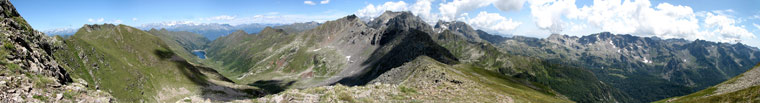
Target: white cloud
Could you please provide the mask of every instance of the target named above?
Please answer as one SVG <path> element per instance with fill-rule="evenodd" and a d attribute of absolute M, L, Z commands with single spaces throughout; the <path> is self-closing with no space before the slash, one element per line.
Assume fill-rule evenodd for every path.
<path fill-rule="evenodd" d="M 430 24 L 437 22 L 439 18 L 439 14 L 431 13 L 431 8 L 432 2 L 435 0 L 417 0 L 415 3 L 410 5 L 403 1 L 391 2 L 385 2 L 384 4 L 380 5 L 376 5 L 370 4 L 365 7 L 365 8 L 358 10 L 355 14 L 360 17 L 363 18 L 372 18 L 376 17 L 380 15 L 386 11 L 409 11 L 416 15 L 417 16 L 421 17 L 426 22 Z"/>
<path fill-rule="evenodd" d="M 729 16 L 716 13 L 716 14 L 711 13 L 707 13 L 704 20 L 705 26 L 708 31 L 709 32 L 716 36 L 719 36 L 718 40 L 724 42 L 731 42 L 743 39 L 744 38 L 755 38 L 755 35 L 750 32 L 746 30 L 744 26 L 737 26 L 738 21 Z M 753 23 L 754 26 L 759 26 L 757 25 Z"/>
<path fill-rule="evenodd" d="M 757 28 L 759 31 L 760 29 L 760 25 L 753 23 L 753 26 Z"/>
<path fill-rule="evenodd" d="M 462 18 L 461 14 L 469 12 L 478 8 L 488 6 L 492 4 L 498 9 L 505 12 L 510 11 L 517 10 L 521 9 L 523 5 L 525 2 L 525 0 L 454 0 L 450 2 L 446 2 L 439 4 L 439 9 L 438 7 L 441 17 L 442 15 L 441 20 L 449 21 L 458 20 Z"/>
<path fill-rule="evenodd" d="M 236 18 L 236 16 L 222 15 L 218 16 L 216 16 L 204 19 L 207 20 L 232 20 Z"/>
<path fill-rule="evenodd" d="M 132 18 L 132 21 L 138 21 L 138 18 Z"/>
<path fill-rule="evenodd" d="M 704 39 L 713 41 L 732 42 L 748 38 L 755 38 L 755 35 L 745 29 L 745 27 L 738 25 L 744 20 L 730 16 L 736 12 L 730 9 L 724 10 L 715 10 L 708 12 L 695 12 L 690 6 L 674 5 L 665 2 L 653 6 L 649 0 L 624 1 L 618 0 L 594 0 L 593 5 L 585 5 L 578 9 L 574 0 L 536 0 L 530 2 L 531 13 L 538 28 L 547 30 L 553 33 L 558 33 L 567 27 L 571 27 L 572 31 L 585 28 L 588 23 L 588 27 L 592 27 L 618 34 L 630 34 L 640 36 L 654 36 L 666 38 Z M 578 24 L 565 21 L 585 21 L 586 24 Z M 701 21 L 700 17 L 704 17 Z"/>
<path fill-rule="evenodd" d="M 432 24 L 435 22 L 437 22 L 438 18 L 439 15 L 435 14 L 431 14 L 431 5 L 433 0 L 418 0 L 417 2 L 409 7 L 411 12 L 420 17 L 426 22 L 430 24 Z"/>
<path fill-rule="evenodd" d="M 311 5 L 315 5 L 317 4 L 312 1 L 308 0 L 303 2 L 305 3 L 303 4 Z"/>
<path fill-rule="evenodd" d="M 93 23 L 100 23 L 105 21 L 105 19 L 104 18 L 94 19 L 90 18 L 89 17 L 88 22 Z"/>
<path fill-rule="evenodd" d="M 519 4 L 520 6 L 524 4 L 524 0 L 514 0 L 510 1 L 504 0 L 505 2 L 493 0 L 482 1 L 472 0 L 456 0 L 451 2 L 439 4 L 442 6 L 439 10 L 443 10 L 439 13 L 431 13 L 431 7 L 433 0 L 417 0 L 415 3 L 410 5 L 403 1 L 392 2 L 386 2 L 381 5 L 368 4 L 365 8 L 358 10 L 355 14 L 359 17 L 369 20 L 380 15 L 386 11 L 410 11 L 421 18 L 429 24 L 435 24 L 438 20 L 449 21 L 462 21 L 467 22 L 472 25 L 476 29 L 481 29 L 490 32 L 509 33 L 522 23 L 514 21 L 510 18 L 504 17 L 497 13 L 480 12 L 475 18 L 469 18 L 467 11 L 471 11 L 480 7 L 487 6 L 491 4 L 503 6 L 505 11 L 506 9 L 513 10 L 520 8 L 507 8 L 508 3 L 513 3 L 512 6 Z M 502 4 L 493 4 L 496 2 Z"/>
<path fill-rule="evenodd" d="M 408 4 L 403 1 L 400 1 L 396 2 L 385 2 L 384 4 L 375 6 L 375 5 L 371 4 L 367 5 L 365 8 L 359 10 L 355 13 L 356 15 L 357 16 L 363 18 L 373 18 L 378 16 L 382 14 L 383 12 L 388 11 L 404 11 L 408 10 Z"/>
<path fill-rule="evenodd" d="M 493 3 L 495 7 L 502 11 L 506 11 L 519 10 L 523 7 L 523 4 L 527 1 L 523 0 L 498 0 Z"/>
<path fill-rule="evenodd" d="M 123 22 L 120 20 L 114 20 L 116 21 L 113 21 L 110 23 L 119 24 Z"/>
<path fill-rule="evenodd" d="M 536 25 L 541 29 L 548 30 L 552 33 L 560 33 L 567 25 L 562 19 L 563 16 L 568 15 L 576 15 L 575 13 L 579 12 L 575 4 L 575 0 L 563 0 L 555 1 L 553 0 L 549 1 L 545 0 L 541 1 L 539 0 L 530 1 L 531 14 Z"/>
<path fill-rule="evenodd" d="M 617 33 L 631 34 L 643 36 L 656 36 L 668 38 L 679 37 L 683 38 L 688 37 L 694 37 L 694 35 L 698 33 L 699 28 L 698 21 L 694 12 L 690 7 L 678 5 L 677 6 L 666 3 L 659 4 L 653 8 L 651 8 L 651 4 L 648 0 L 626 1 L 622 2 L 618 0 L 612 0 L 608 1 L 594 1 L 594 5 L 581 7 L 581 13 L 574 18 L 580 19 L 584 19 L 589 23 L 606 31 Z"/>
<path fill-rule="evenodd" d="M 439 7 L 440 14 L 442 15 L 441 19 L 447 21 L 452 21 L 456 19 L 458 15 L 474 10 L 481 7 L 487 6 L 493 2 L 493 0 L 454 0 L 454 1 L 446 3 L 441 3 Z"/>
<path fill-rule="evenodd" d="M 324 0 L 320 1 L 320 4 L 327 4 L 331 1 L 329 0 Z"/>
<path fill-rule="evenodd" d="M 486 31 L 493 32 L 497 32 L 502 34 L 506 34 L 513 30 L 518 26 L 522 24 L 521 22 L 517 22 L 502 16 L 497 13 L 489 13 L 485 11 L 481 11 L 476 17 L 468 20 L 467 22 L 474 27 L 482 29 Z"/>

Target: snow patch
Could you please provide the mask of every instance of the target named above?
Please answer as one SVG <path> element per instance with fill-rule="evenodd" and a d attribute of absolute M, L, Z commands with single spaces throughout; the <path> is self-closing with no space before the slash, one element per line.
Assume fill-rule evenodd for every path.
<path fill-rule="evenodd" d="M 354 62 L 350 60 L 351 56 L 346 56 L 347 62 L 353 63 Z"/>
<path fill-rule="evenodd" d="M 651 63 L 653 62 L 649 60 L 644 57 L 642 62 L 647 63 Z"/>
<path fill-rule="evenodd" d="M 614 41 L 609 41 L 609 44 L 611 44 L 613 48 L 616 48 L 616 45 L 612 42 Z"/>

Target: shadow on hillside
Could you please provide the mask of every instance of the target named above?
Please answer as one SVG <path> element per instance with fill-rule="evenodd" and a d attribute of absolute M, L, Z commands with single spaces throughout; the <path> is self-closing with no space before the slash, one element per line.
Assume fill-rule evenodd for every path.
<path fill-rule="evenodd" d="M 454 64 L 458 63 L 458 60 L 450 51 L 434 42 L 428 34 L 422 31 L 416 29 L 412 29 L 409 31 L 397 29 L 389 30 L 383 34 L 378 43 L 381 47 L 375 50 L 367 60 L 360 65 L 368 67 L 358 72 L 358 73 L 348 77 L 343 78 L 336 83 L 352 86 L 359 85 L 364 85 L 380 76 L 382 74 L 393 68 L 398 67 L 413 60 L 419 56 L 427 56 L 446 64 Z M 384 48 L 392 48 L 388 51 L 384 51 Z"/>
<path fill-rule="evenodd" d="M 269 94 L 276 94 L 283 91 L 294 84 L 297 81 L 284 82 L 286 81 L 278 80 L 260 80 L 253 83 L 247 84 L 250 86 L 254 86 L 260 88 L 264 90 Z"/>
<path fill-rule="evenodd" d="M 292 85 L 295 81 L 287 83 L 283 83 L 276 81 L 265 81 L 253 83 L 248 85 L 260 87 L 258 88 L 249 87 L 242 85 L 237 85 L 231 80 L 219 74 L 218 72 L 211 68 L 193 65 L 189 63 L 183 58 L 176 55 L 171 51 L 163 50 L 155 50 L 154 54 L 160 57 L 161 60 L 168 60 L 174 62 L 181 73 L 185 77 L 190 79 L 192 83 L 196 85 L 203 86 L 201 90 L 201 97 L 205 100 L 228 102 L 235 100 L 239 100 L 256 98 L 266 96 L 266 95 L 278 93 L 285 90 L 288 86 Z M 219 80 L 216 82 L 209 81 L 209 79 Z"/>

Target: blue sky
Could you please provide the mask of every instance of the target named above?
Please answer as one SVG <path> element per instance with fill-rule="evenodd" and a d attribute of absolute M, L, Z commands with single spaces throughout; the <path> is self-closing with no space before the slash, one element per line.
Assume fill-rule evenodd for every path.
<path fill-rule="evenodd" d="M 450 21 L 464 21 L 476 28 L 496 34 L 509 34 L 536 37 L 546 37 L 553 33 L 581 36 L 604 31 L 641 36 L 655 36 L 665 38 L 682 38 L 690 40 L 699 39 L 722 42 L 740 42 L 754 46 L 760 46 L 760 9 L 755 5 L 760 5 L 760 1 L 752 0 L 640 0 L 633 1 L 609 0 L 604 1 L 598 0 L 447 0 L 302 0 L 128 0 L 10 0 L 24 17 L 34 28 L 42 31 L 66 28 L 78 28 L 85 24 L 117 23 L 138 26 L 145 24 L 152 24 L 193 23 L 197 24 L 208 23 L 240 24 L 255 23 L 288 23 L 314 21 L 322 22 L 339 18 L 347 15 L 356 14 L 361 17 L 370 18 L 379 15 L 380 11 L 388 10 L 397 11 L 411 11 L 424 19 L 429 23 L 434 23 L 439 20 Z"/>

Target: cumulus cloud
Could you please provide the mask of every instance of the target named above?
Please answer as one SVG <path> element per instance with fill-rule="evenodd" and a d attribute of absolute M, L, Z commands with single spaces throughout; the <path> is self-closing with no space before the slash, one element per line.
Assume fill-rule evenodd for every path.
<path fill-rule="evenodd" d="M 440 13 L 442 16 L 441 20 L 450 21 L 454 20 L 461 14 L 482 7 L 486 6 L 492 3 L 494 1 L 492 0 L 487 0 L 483 1 L 475 0 L 453 0 L 455 1 L 440 4 L 439 9 Z"/>
<path fill-rule="evenodd" d="M 388 11 L 404 11 L 408 10 L 408 5 L 406 2 L 402 1 L 397 1 L 399 2 L 385 2 L 384 4 L 380 5 L 376 5 L 370 4 L 368 5 L 364 8 L 359 10 L 355 13 L 356 15 L 357 16 L 363 18 L 373 18 L 378 16 L 382 14 L 383 12 Z"/>
<path fill-rule="evenodd" d="M 525 2 L 524 0 L 457 0 L 439 4 L 440 5 L 439 9 L 440 13 L 431 13 L 432 8 L 431 7 L 433 0 L 418 0 L 413 4 L 409 4 L 403 1 L 392 2 L 392 1 L 384 3 L 380 5 L 368 4 L 365 8 L 358 10 L 355 14 L 361 18 L 369 20 L 380 15 L 386 11 L 410 11 L 421 18 L 430 25 L 440 20 L 447 21 L 462 21 L 471 24 L 475 28 L 484 30 L 489 32 L 508 33 L 523 23 L 514 21 L 510 18 L 504 17 L 497 13 L 480 12 L 475 18 L 469 18 L 469 14 L 467 12 L 474 10 L 481 7 L 487 6 L 492 4 L 500 7 L 496 7 L 503 11 L 519 10 Z"/>
<path fill-rule="evenodd" d="M 558 33 L 567 27 L 573 27 L 570 29 L 576 29 L 585 28 L 585 24 L 579 24 L 569 23 L 565 20 L 574 20 L 587 23 L 588 26 L 598 28 L 605 31 L 622 34 L 631 34 L 641 36 L 654 36 L 667 38 L 706 39 L 715 41 L 730 42 L 737 41 L 743 38 L 755 38 L 754 34 L 746 30 L 744 26 L 739 26 L 741 20 L 729 15 L 734 13 L 732 9 L 724 10 L 715 10 L 708 12 L 695 12 L 690 6 L 674 5 L 667 3 L 661 3 L 654 5 L 648 0 L 625 1 L 617 0 L 594 0 L 593 5 L 585 5 L 580 8 L 577 7 L 574 0 L 535 0 L 529 2 L 533 19 L 538 28 L 547 30 L 553 33 Z M 704 21 L 699 19 L 704 17 Z"/>
<path fill-rule="evenodd" d="M 308 0 L 303 2 L 305 3 L 303 4 L 312 5 L 316 5 L 316 3 L 312 1 Z"/>
<path fill-rule="evenodd" d="M 750 32 L 746 30 L 744 26 L 737 26 L 737 20 L 736 20 L 731 17 L 727 15 L 717 13 L 715 14 L 711 13 L 707 13 L 704 20 L 706 27 L 710 33 L 721 37 L 722 38 L 718 38 L 719 41 L 727 42 L 731 42 L 740 40 L 743 38 L 755 38 L 755 35 Z M 759 25 L 757 25 L 753 23 L 753 25 L 757 27 Z"/>
<path fill-rule="evenodd" d="M 329 0 L 324 0 L 320 1 L 320 4 L 327 4 L 331 1 Z"/>
<path fill-rule="evenodd" d="M 699 28 L 698 21 L 699 21 L 691 8 L 687 6 L 676 5 L 672 5 L 668 3 L 663 3 L 659 4 L 652 9 L 651 4 L 648 0 L 626 1 L 614 0 L 604 1 L 596 0 L 592 6 L 585 6 L 580 9 L 581 13 L 573 18 L 584 19 L 592 25 L 599 27 L 603 30 L 618 33 L 632 34 L 644 36 L 656 36 L 668 38 L 679 37 L 686 37 L 698 33 Z"/>
<path fill-rule="evenodd" d="M 441 17 L 442 15 L 441 20 L 449 21 L 458 20 L 465 16 L 463 16 L 463 14 L 482 7 L 488 6 L 492 4 L 497 8 L 502 11 L 509 11 L 518 10 L 522 8 L 522 6 L 525 2 L 525 0 L 455 0 L 453 1 L 439 4 L 439 9 L 438 7 Z"/>
<path fill-rule="evenodd" d="M 523 0 L 498 0 L 493 3 L 495 7 L 502 11 L 507 11 L 520 10 L 523 6 L 523 4 L 527 1 Z"/>
<path fill-rule="evenodd" d="M 138 21 L 138 18 L 132 18 L 132 21 Z"/>
<path fill-rule="evenodd" d="M 538 28 L 550 31 L 552 33 L 559 33 L 568 25 L 562 20 L 563 16 L 570 15 L 578 15 L 574 13 L 579 12 L 575 4 L 575 0 L 561 0 L 557 1 L 551 0 L 535 0 L 530 2 L 531 14 L 535 23 L 538 27 Z"/>
<path fill-rule="evenodd" d="M 417 2 L 409 7 L 411 12 L 420 17 L 427 22 L 431 24 L 438 21 L 438 15 L 436 14 L 431 13 L 431 10 L 432 0 L 418 0 Z"/>
<path fill-rule="evenodd" d="M 493 32 L 497 32 L 502 34 L 506 34 L 513 30 L 518 26 L 522 24 L 521 22 L 517 22 L 502 16 L 497 13 L 489 13 L 485 11 L 481 11 L 476 17 L 468 20 L 467 22 L 474 27 L 482 29 L 486 31 Z"/>

